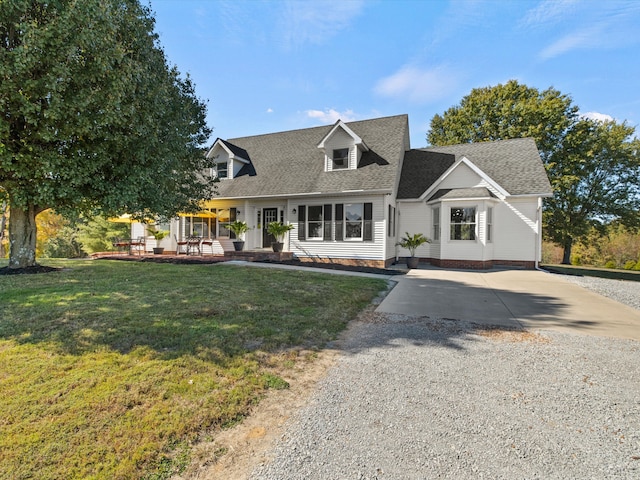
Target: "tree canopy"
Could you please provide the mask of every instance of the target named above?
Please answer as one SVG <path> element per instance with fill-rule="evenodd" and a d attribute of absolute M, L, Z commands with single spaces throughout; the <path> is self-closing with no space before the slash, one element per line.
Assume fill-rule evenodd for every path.
<path fill-rule="evenodd" d="M 59 212 L 103 213 L 109 217 L 126 211 L 138 218 L 175 215 L 179 211 L 193 210 L 199 200 L 210 198 L 214 192 L 213 181 L 199 174 L 206 166 L 201 147 L 211 134 L 205 122 L 206 104 L 196 97 L 193 83 L 168 64 L 154 32 L 154 20 L 150 10 L 135 0 L 10 0 L 0 2 L 0 187 L 8 195 L 11 212 L 9 226 L 11 268 L 35 265 L 35 216 L 50 207 Z"/>
<path fill-rule="evenodd" d="M 554 197 L 545 200 L 544 229 L 546 237 L 564 247 L 563 263 L 569 263 L 573 242 L 586 234 L 592 226 L 600 226 L 615 219 L 630 225 L 638 221 L 638 211 L 640 207 L 640 143 L 635 136 L 635 128 L 615 121 L 602 122 L 581 117 L 571 98 L 552 88 L 542 91 L 518 83 L 513 80 L 503 85 L 474 89 L 456 106 L 450 108 L 442 115 L 434 115 L 426 138 L 431 145 L 438 145 L 499 140 L 524 137 L 530 137 L 535 139 L 554 191 Z"/>

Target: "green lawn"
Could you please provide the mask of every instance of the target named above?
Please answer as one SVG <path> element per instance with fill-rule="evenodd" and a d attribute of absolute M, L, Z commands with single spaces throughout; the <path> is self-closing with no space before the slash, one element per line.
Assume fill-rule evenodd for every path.
<path fill-rule="evenodd" d="M 269 388 L 286 388 L 287 383 L 278 376 L 305 359 L 297 350 L 322 348 L 386 285 L 381 280 L 325 274 L 223 265 L 183 265 L 106 261 L 44 261 L 46 265 L 64 267 L 63 271 L 44 274 L 0 276 L 0 478 L 23 479 L 124 478 L 165 478 L 188 463 L 190 446 L 197 438 L 238 422 Z"/>

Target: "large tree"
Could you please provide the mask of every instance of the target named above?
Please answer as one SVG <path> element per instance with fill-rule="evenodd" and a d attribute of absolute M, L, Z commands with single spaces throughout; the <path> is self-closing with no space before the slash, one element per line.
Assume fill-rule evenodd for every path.
<path fill-rule="evenodd" d="M 35 265 L 36 214 L 53 207 L 60 212 L 102 213 L 106 215 L 128 212 L 139 218 L 161 214 L 166 216 L 194 208 L 197 201 L 212 196 L 214 189 L 212 182 L 199 174 L 205 166 L 201 147 L 211 133 L 205 124 L 206 105 L 195 96 L 193 83 L 168 64 L 155 33 L 152 12 L 135 0 L 4 0 L 0 2 L 0 188 L 7 192 L 10 208 L 9 232 L 10 244 L 10 269 Z"/>
<path fill-rule="evenodd" d="M 518 83 L 512 80 L 503 85 L 474 89 L 456 106 L 450 108 L 442 115 L 432 117 L 427 139 L 431 145 L 445 145 L 526 137 L 535 138 L 554 191 L 554 197 L 545 200 L 544 230 L 546 237 L 564 247 L 563 262 L 569 264 L 573 242 L 586 234 L 590 227 L 616 218 L 629 224 L 638 219 L 637 212 L 640 207 L 640 158 L 638 141 L 634 136 L 635 130 L 624 123 L 594 121 L 578 116 L 579 109 L 569 97 L 552 88 L 542 91 Z"/>

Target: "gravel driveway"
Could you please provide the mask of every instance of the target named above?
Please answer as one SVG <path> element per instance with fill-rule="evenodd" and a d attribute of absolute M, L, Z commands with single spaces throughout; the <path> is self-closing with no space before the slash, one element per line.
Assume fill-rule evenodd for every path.
<path fill-rule="evenodd" d="M 339 347 L 345 352 L 321 384 L 310 404 L 298 413 L 273 453 L 271 461 L 255 470 L 251 479 L 420 479 L 443 478 L 640 479 L 640 342 L 550 331 L 535 333 L 483 329 L 472 323 L 376 313 L 361 321 L 353 324 Z"/>

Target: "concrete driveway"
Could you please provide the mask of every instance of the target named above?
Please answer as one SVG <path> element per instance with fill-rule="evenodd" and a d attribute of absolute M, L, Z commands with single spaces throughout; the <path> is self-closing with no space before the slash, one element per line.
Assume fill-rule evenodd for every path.
<path fill-rule="evenodd" d="M 559 276 L 540 271 L 520 270 L 497 270 L 483 271 L 449 270 L 429 267 L 411 270 L 406 276 L 393 278 L 399 282 L 377 308 L 378 312 L 446 319 L 471 321 L 478 324 L 530 329 L 548 329 L 603 336 L 640 340 L 640 311 L 614 301 L 565 280 Z"/>

